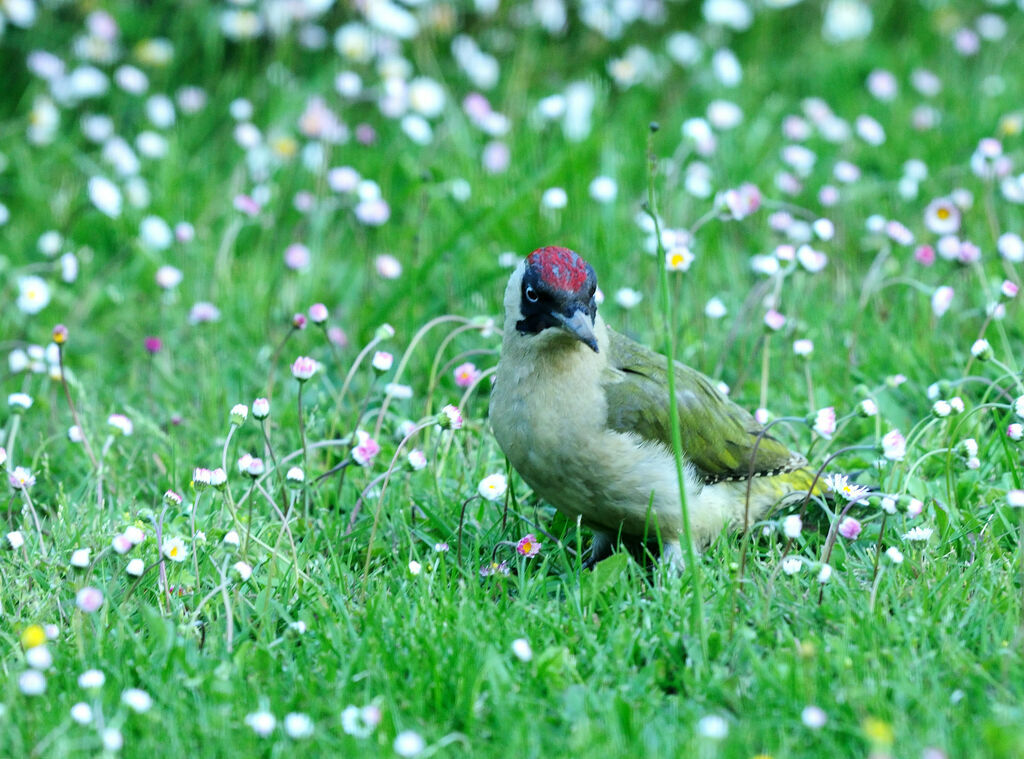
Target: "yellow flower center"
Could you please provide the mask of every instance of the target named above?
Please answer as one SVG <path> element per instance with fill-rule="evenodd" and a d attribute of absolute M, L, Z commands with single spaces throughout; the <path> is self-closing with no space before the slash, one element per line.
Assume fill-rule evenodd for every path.
<path fill-rule="evenodd" d="M 941 220 L 948 220 L 951 216 L 951 212 L 948 208 L 944 207 L 940 207 L 936 213 L 937 217 Z"/>
<path fill-rule="evenodd" d="M 21 634 L 21 642 L 24 649 L 30 649 L 44 644 L 46 640 L 45 632 L 41 626 L 34 624 L 25 628 Z"/>

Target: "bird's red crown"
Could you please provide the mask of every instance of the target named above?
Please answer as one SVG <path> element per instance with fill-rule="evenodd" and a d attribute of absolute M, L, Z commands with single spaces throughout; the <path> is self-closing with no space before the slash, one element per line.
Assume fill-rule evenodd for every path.
<path fill-rule="evenodd" d="M 550 286 L 568 292 L 576 292 L 585 286 L 588 279 L 589 266 L 585 260 L 575 252 L 567 248 L 554 246 L 546 246 L 533 251 L 527 258 L 528 265 L 539 273 L 541 280 Z"/>

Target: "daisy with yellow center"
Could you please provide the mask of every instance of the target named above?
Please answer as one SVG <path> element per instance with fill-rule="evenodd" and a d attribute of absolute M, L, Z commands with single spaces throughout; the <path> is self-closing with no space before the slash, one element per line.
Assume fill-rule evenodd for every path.
<path fill-rule="evenodd" d="M 164 542 L 162 548 L 162 552 L 165 557 L 176 562 L 183 562 L 187 556 L 187 548 L 181 537 L 174 537 Z"/>

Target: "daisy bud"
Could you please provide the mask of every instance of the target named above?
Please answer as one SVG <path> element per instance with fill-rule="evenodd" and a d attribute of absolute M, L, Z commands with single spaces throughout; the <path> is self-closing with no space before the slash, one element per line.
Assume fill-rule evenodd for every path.
<path fill-rule="evenodd" d="M 212 474 L 211 470 L 199 467 L 194 469 L 192 479 L 193 488 L 198 492 L 200 492 L 211 485 Z M 165 492 L 165 500 L 167 496 Z"/>
<path fill-rule="evenodd" d="M 1020 489 L 1009 490 L 1007 494 L 1007 502 L 1010 507 L 1017 508 L 1024 508 L 1024 490 Z"/>
<path fill-rule="evenodd" d="M 286 474 L 286 482 L 292 486 L 300 486 L 304 483 L 305 477 L 303 470 L 299 467 L 296 466 L 289 469 Z"/>
<path fill-rule="evenodd" d="M 904 459 L 906 452 L 906 442 L 904 436 L 897 430 L 892 430 L 882 437 L 882 448 L 884 457 L 890 460 L 898 461 Z"/>
<path fill-rule="evenodd" d="M 24 536 L 20 531 L 17 530 L 6 533 L 6 541 L 12 550 L 16 550 L 20 548 L 24 545 Z"/>
<path fill-rule="evenodd" d="M 893 564 L 898 565 L 902 563 L 904 559 L 902 552 L 894 546 L 887 549 L 885 553 L 886 556 Z"/>
<path fill-rule="evenodd" d="M 329 314 L 327 307 L 322 303 L 316 303 L 309 307 L 309 318 L 314 324 L 321 325 L 327 321 Z"/>
<path fill-rule="evenodd" d="M 1006 434 L 1012 441 L 1018 442 L 1024 439 L 1024 426 L 1020 423 L 1011 423 L 1007 428 Z"/>
<path fill-rule="evenodd" d="M 81 548 L 75 550 L 72 554 L 70 561 L 71 566 L 79 568 L 87 568 L 90 562 L 90 548 Z"/>
<path fill-rule="evenodd" d="M 92 613 L 98 610 L 102 606 L 104 599 L 102 591 L 94 587 L 87 586 L 78 591 L 76 595 L 76 604 L 80 610 L 86 613 Z"/>
<path fill-rule="evenodd" d="M 375 333 L 375 339 L 380 340 L 385 340 L 394 337 L 395 333 L 394 327 L 387 323 L 385 323 L 378 327 Z"/>
<path fill-rule="evenodd" d="M 384 351 L 376 351 L 371 362 L 372 365 L 375 370 L 380 373 L 384 373 L 390 370 L 393 364 L 393 356 L 391 353 Z"/>
<path fill-rule="evenodd" d="M 222 540 L 223 544 L 234 547 L 238 547 L 240 544 L 240 537 L 236 530 L 229 530 L 224 536 Z"/>
<path fill-rule="evenodd" d="M 939 418 L 946 418 L 951 414 L 952 410 L 951 405 L 946 400 L 938 400 L 933 404 L 932 409 L 933 415 Z"/>
<path fill-rule="evenodd" d="M 769 332 L 774 332 L 780 330 L 785 326 L 787 320 L 786 317 L 775 309 L 771 309 L 765 314 L 764 323 Z"/>
<path fill-rule="evenodd" d="M 118 554 L 122 555 L 128 552 L 133 546 L 132 541 L 125 535 L 121 534 L 114 537 L 111 544 L 113 550 Z"/>
<path fill-rule="evenodd" d="M 224 469 L 220 467 L 218 467 L 211 471 L 210 483 L 214 488 L 221 489 L 225 487 L 227 480 L 227 475 Z"/>
<path fill-rule="evenodd" d="M 293 329 L 298 330 L 304 330 L 307 325 L 307 319 L 305 315 L 300 313 L 293 314 L 292 321 L 291 321 Z"/>
<path fill-rule="evenodd" d="M 247 473 L 249 466 L 253 459 L 252 455 L 248 453 L 245 453 L 238 459 L 237 464 L 238 471 L 243 474 Z"/>
<path fill-rule="evenodd" d="M 959 396 L 955 396 L 949 400 L 949 404 L 951 409 L 954 413 L 959 414 L 964 412 L 965 406 L 963 400 Z"/>
<path fill-rule="evenodd" d="M 123 535 L 131 542 L 133 546 L 144 542 L 145 538 L 145 534 L 142 529 L 134 525 L 130 525 L 124 529 Z"/>
<path fill-rule="evenodd" d="M 263 475 L 265 470 L 264 462 L 260 458 L 252 457 L 248 464 L 245 474 L 255 479 Z"/>
<path fill-rule="evenodd" d="M 831 566 L 827 564 L 823 564 L 820 569 L 816 580 L 821 584 L 825 584 L 830 580 L 833 573 L 833 570 Z"/>
<path fill-rule="evenodd" d="M 813 421 L 813 428 L 815 432 L 826 439 L 830 439 L 836 430 L 836 416 L 834 407 L 827 407 L 818 411 Z"/>
<path fill-rule="evenodd" d="M 886 496 L 881 499 L 880 506 L 887 513 L 893 515 L 897 513 L 897 503 L 896 499 L 890 496 Z"/>
<path fill-rule="evenodd" d="M 527 639 L 523 638 L 517 638 L 512 643 L 512 650 L 517 659 L 525 663 L 530 661 L 533 657 L 533 651 Z"/>
<path fill-rule="evenodd" d="M 814 346 L 812 341 L 808 339 L 797 339 L 793 345 L 793 350 L 796 355 L 803 357 L 809 356 L 813 351 Z"/>
<path fill-rule="evenodd" d="M 968 438 L 959 442 L 956 447 L 957 452 L 966 459 L 977 457 L 979 448 L 977 441 L 973 438 Z"/>
<path fill-rule="evenodd" d="M 245 582 L 249 580 L 252 574 L 252 567 L 247 563 L 243 561 L 237 561 L 232 567 L 233 574 L 242 582 Z"/>
<path fill-rule="evenodd" d="M 33 400 L 31 396 L 25 393 L 18 392 L 8 395 L 8 403 L 9 407 L 13 413 L 22 413 L 28 409 L 33 405 Z"/>
<path fill-rule="evenodd" d="M 411 575 L 416 576 L 420 575 L 422 571 L 422 565 L 419 561 L 411 560 L 408 565 L 408 570 Z"/>
<path fill-rule="evenodd" d="M 269 401 L 265 398 L 256 398 L 252 404 L 252 413 L 254 417 L 259 420 L 262 420 L 268 417 L 270 412 L 270 406 Z"/>
<path fill-rule="evenodd" d="M 413 471 L 419 471 L 425 468 L 427 464 L 427 459 L 423 451 L 419 449 L 415 449 L 410 451 L 407 457 L 407 461 L 409 468 Z"/>
<path fill-rule="evenodd" d="M 971 347 L 971 352 L 973 356 L 981 361 L 986 361 L 992 359 L 994 355 L 994 353 L 988 341 L 984 339 L 977 339 Z"/>
<path fill-rule="evenodd" d="M 787 538 L 794 539 L 800 536 L 802 528 L 802 520 L 799 515 L 792 514 L 784 517 L 782 524 L 782 531 Z"/>
<path fill-rule="evenodd" d="M 447 404 L 437 416 L 437 423 L 443 429 L 458 430 L 462 428 L 464 423 L 462 415 L 458 408 L 451 404 Z M 1024 396 L 1022 396 L 1022 401 L 1024 401 Z"/>
<path fill-rule="evenodd" d="M 240 426 L 246 421 L 249 411 L 248 407 L 244 404 L 235 404 L 230 411 L 229 416 L 230 424 L 234 426 Z"/>
<path fill-rule="evenodd" d="M 1019 288 L 1017 284 L 1010 280 L 1004 280 L 1001 286 L 1000 290 L 1002 297 L 1008 300 L 1016 297 L 1019 291 Z"/>
<path fill-rule="evenodd" d="M 1014 400 L 1013 407 L 1015 415 L 1019 418 L 1024 419 L 1024 395 L 1023 395 Z"/>
<path fill-rule="evenodd" d="M 799 557 L 790 555 L 785 557 L 782 561 L 780 566 L 783 572 L 788 575 L 793 575 L 799 572 L 803 566 L 803 562 Z"/>
<path fill-rule="evenodd" d="M 53 342 L 58 345 L 62 345 L 67 341 L 68 335 L 68 330 L 66 326 L 62 324 L 58 324 L 53 328 L 52 337 Z"/>
<path fill-rule="evenodd" d="M 911 498 L 907 506 L 907 515 L 912 518 L 919 516 L 922 513 L 924 505 L 922 501 L 915 498 Z"/>
<path fill-rule="evenodd" d="M 128 562 L 125 568 L 127 574 L 137 577 L 142 575 L 145 569 L 144 561 L 140 558 L 134 558 Z"/>
<path fill-rule="evenodd" d="M 861 401 L 857 408 L 858 414 L 863 417 L 868 418 L 876 416 L 878 412 L 877 406 L 872 399 L 868 398 Z"/>
<path fill-rule="evenodd" d="M 181 505 L 183 500 L 181 495 L 172 490 L 169 490 L 164 493 L 163 498 L 165 504 L 170 507 L 175 508 Z M 198 486 L 200 477 L 206 480 L 205 484 L 209 484 L 209 475 L 204 473 L 208 473 L 209 470 L 196 469 L 194 473 L 194 480 Z"/>
<path fill-rule="evenodd" d="M 301 382 L 305 382 L 313 376 L 319 368 L 319 364 L 315 359 L 304 356 L 299 356 L 293 363 L 291 367 L 291 371 L 294 377 Z"/>

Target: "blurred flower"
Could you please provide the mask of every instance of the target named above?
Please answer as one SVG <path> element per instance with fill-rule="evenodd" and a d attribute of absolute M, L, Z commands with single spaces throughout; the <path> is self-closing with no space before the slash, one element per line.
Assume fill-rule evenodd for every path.
<path fill-rule="evenodd" d="M 759 188 L 751 183 L 745 183 L 739 187 L 727 190 L 722 195 L 720 201 L 730 218 L 737 220 L 741 220 L 754 213 L 759 209 L 762 200 Z"/>
<path fill-rule="evenodd" d="M 238 561 L 233 564 L 232 569 L 233 572 L 242 583 L 247 582 L 251 577 L 253 569 L 249 564 L 243 561 Z"/>
<path fill-rule="evenodd" d="M 793 555 L 789 555 L 782 559 L 781 568 L 784 573 L 788 575 L 793 575 L 799 572 L 803 566 L 803 562 L 800 557 Z"/>
<path fill-rule="evenodd" d="M 194 304 L 190 310 L 188 318 L 188 323 L 193 326 L 205 323 L 212 323 L 220 320 L 221 316 L 221 312 L 213 303 L 201 301 Z"/>
<path fill-rule="evenodd" d="M 699 720 L 696 727 L 698 735 L 709 740 L 719 741 L 723 740 L 727 737 L 729 730 L 728 722 L 722 717 L 718 715 L 706 715 Z"/>
<path fill-rule="evenodd" d="M 608 203 L 612 202 L 616 199 L 618 190 L 617 184 L 613 178 L 601 175 L 592 180 L 589 186 L 589 195 L 596 201 L 600 203 Z"/>
<path fill-rule="evenodd" d="M 36 479 L 28 469 L 19 465 L 9 472 L 8 479 L 11 488 L 15 490 L 27 490 L 35 484 Z"/>
<path fill-rule="evenodd" d="M 311 255 L 307 246 L 297 242 L 291 244 L 285 249 L 284 256 L 284 260 L 286 267 L 294 271 L 300 271 L 309 268 L 311 261 Z"/>
<path fill-rule="evenodd" d="M 487 476 L 482 479 L 478 486 L 478 492 L 480 496 L 489 501 L 497 501 L 504 497 L 507 487 L 507 481 L 504 475 L 496 473 Z"/>
<path fill-rule="evenodd" d="M 91 202 L 100 212 L 112 218 L 116 218 L 120 216 L 122 208 L 122 196 L 120 191 L 114 183 L 104 177 L 97 175 L 90 178 L 88 182 L 88 194 Z"/>
<path fill-rule="evenodd" d="M 137 713 L 144 713 L 149 711 L 153 705 L 153 699 L 146 691 L 136 688 L 128 688 L 123 691 L 121 695 L 121 700 L 128 708 Z"/>
<path fill-rule="evenodd" d="M 81 725 L 89 724 L 93 718 L 93 712 L 91 707 L 85 702 L 76 702 L 70 709 L 70 715 L 73 721 Z"/>
<path fill-rule="evenodd" d="M 183 272 L 179 269 L 170 265 L 164 265 L 157 269 L 155 277 L 156 282 L 159 287 L 165 290 L 170 290 L 178 286 L 183 280 Z"/>
<path fill-rule="evenodd" d="M 883 436 L 882 441 L 882 448 L 884 457 L 891 460 L 900 461 L 905 457 L 906 451 L 906 442 L 904 436 L 897 430 L 892 430 Z"/>
<path fill-rule="evenodd" d="M 786 317 L 774 309 L 769 309 L 764 316 L 764 325 L 771 331 L 777 331 L 783 328 L 787 321 Z"/>
<path fill-rule="evenodd" d="M 376 371 L 383 373 L 387 372 L 392 368 L 394 357 L 390 352 L 384 351 L 376 351 L 372 357 L 371 364 Z"/>
<path fill-rule="evenodd" d="M 394 740 L 393 745 L 393 749 L 398 755 L 407 759 L 420 755 L 426 747 L 424 739 L 416 732 L 412 730 L 406 730 L 399 733 Z"/>
<path fill-rule="evenodd" d="M 238 426 L 243 425 L 248 416 L 249 411 L 248 407 L 244 404 L 239 403 L 234 405 L 229 412 L 229 421 L 231 425 Z"/>
<path fill-rule="evenodd" d="M 694 255 L 688 247 L 679 245 L 673 247 L 665 253 L 665 266 L 668 271 L 688 271 L 690 267 L 695 259 Z"/>
<path fill-rule="evenodd" d="M 820 569 L 816 580 L 821 584 L 825 584 L 831 579 L 833 572 L 833 568 L 827 564 L 823 564 Z"/>
<path fill-rule="evenodd" d="M 25 393 L 13 393 L 8 395 L 8 405 L 14 413 L 20 413 L 30 408 L 33 403 L 32 397 Z"/>
<path fill-rule="evenodd" d="M 460 410 L 452 404 L 447 404 L 438 415 L 437 422 L 443 429 L 459 430 L 463 427 L 464 421 Z"/>
<path fill-rule="evenodd" d="M 1014 489 L 1007 492 L 1007 496 L 1006 497 L 1008 506 L 1015 508 L 1024 508 L 1024 489 Z"/>
<path fill-rule="evenodd" d="M 931 303 L 933 312 L 936 317 L 941 317 L 947 312 L 951 305 L 954 295 L 954 291 L 952 287 L 946 286 L 939 286 L 932 295 Z"/>
<path fill-rule="evenodd" d="M 276 718 L 269 711 L 258 711 L 249 714 L 244 718 L 244 722 L 260 737 L 266 737 L 273 732 L 276 726 Z"/>
<path fill-rule="evenodd" d="M 641 292 L 628 287 L 624 287 L 616 291 L 614 298 L 616 303 L 621 307 L 625 309 L 631 309 L 638 305 L 642 300 L 643 296 Z"/>
<path fill-rule="evenodd" d="M 823 37 L 828 41 L 834 43 L 842 43 L 862 39 L 868 36 L 873 26 L 873 17 L 870 7 L 859 0 L 831 0 L 826 8 L 823 24 Z"/>
<path fill-rule="evenodd" d="M 971 355 L 981 361 L 986 361 L 992 359 L 994 355 L 994 351 L 988 341 L 982 338 L 980 338 L 973 343 L 971 347 Z"/>
<path fill-rule="evenodd" d="M 482 373 L 473 363 L 469 362 L 462 364 L 455 368 L 454 372 L 454 376 L 457 386 L 466 388 L 471 386 L 479 380 Z"/>
<path fill-rule="evenodd" d="M 806 727 L 815 730 L 823 728 L 827 721 L 827 716 L 823 709 L 815 705 L 809 705 L 802 710 L 801 715 L 801 720 Z"/>
<path fill-rule="evenodd" d="M 360 708 L 353 705 L 348 706 L 341 712 L 341 722 L 344 733 L 359 738 L 364 738 L 370 736 L 382 719 L 380 708 L 372 704 Z"/>
<path fill-rule="evenodd" d="M 959 230 L 961 221 L 961 213 L 958 207 L 948 198 L 937 198 L 929 203 L 924 212 L 925 226 L 932 232 L 939 235 L 955 234 Z"/>
<path fill-rule="evenodd" d="M 80 610 L 86 613 L 92 613 L 98 610 L 102 605 L 104 601 L 104 597 L 102 591 L 94 587 L 87 586 L 79 590 L 76 596 L 76 604 Z"/>
<path fill-rule="evenodd" d="M 125 567 L 126 574 L 137 577 L 142 575 L 145 569 L 144 561 L 140 558 L 132 558 Z"/>
<path fill-rule="evenodd" d="M 361 430 L 357 430 L 357 437 L 358 443 L 352 450 L 352 459 L 358 464 L 365 467 L 371 463 L 381 449 L 378 443 L 367 433 Z"/>
<path fill-rule="evenodd" d="M 314 727 L 312 719 L 305 713 L 292 712 L 286 715 L 283 722 L 284 731 L 291 739 L 302 739 L 310 737 L 314 731 Z"/>
<path fill-rule="evenodd" d="M 50 288 L 46 281 L 40 277 L 33 275 L 19 277 L 17 281 L 18 293 L 17 306 L 23 313 L 34 314 L 39 312 L 49 304 L 51 296 Z"/>
<path fill-rule="evenodd" d="M 782 522 L 782 530 L 784 535 L 788 538 L 795 539 L 800 536 L 802 529 L 802 520 L 800 516 L 796 514 L 790 514 L 785 517 Z"/>
<path fill-rule="evenodd" d="M 850 517 L 846 517 L 840 523 L 838 529 L 838 533 L 843 537 L 850 540 L 856 539 L 862 531 L 861 523 L 857 519 Z"/>
<path fill-rule="evenodd" d="M 107 424 L 112 430 L 119 433 L 124 436 L 132 436 L 134 427 L 130 419 L 126 415 L 114 413 L 108 416 Z"/>
<path fill-rule="evenodd" d="M 524 638 L 518 638 L 513 640 L 511 645 L 512 651 L 516 658 L 525 663 L 530 661 L 533 657 L 533 652 L 528 640 Z"/>
<path fill-rule="evenodd" d="M 928 540 L 933 533 L 933 529 L 927 527 L 917 526 L 912 528 L 903 535 L 903 540 L 913 542 L 923 542 Z"/>
<path fill-rule="evenodd" d="M 89 566 L 91 549 L 87 548 L 80 548 L 73 551 L 70 560 L 71 566 L 79 568 L 85 568 Z"/>
<path fill-rule="evenodd" d="M 329 315 L 327 307 L 322 303 L 314 303 L 309 309 L 309 319 L 315 324 L 321 325 L 327 321 Z"/>
<path fill-rule="evenodd" d="M 541 200 L 541 205 L 548 209 L 557 210 L 565 208 L 568 202 L 568 196 L 565 190 L 560 187 L 553 187 L 544 191 Z"/>
<path fill-rule="evenodd" d="M 44 675 L 40 672 L 34 669 L 28 669 L 20 674 L 18 680 L 18 686 L 22 693 L 28 696 L 40 695 L 45 692 L 47 683 Z"/>
<path fill-rule="evenodd" d="M 816 433 L 829 440 L 836 430 L 836 416 L 834 407 L 827 407 L 818 411 L 815 417 L 813 428 Z"/>
<path fill-rule="evenodd" d="M 427 464 L 427 458 L 423 451 L 419 449 L 414 449 L 407 454 L 408 466 L 414 471 L 419 471 L 425 468 Z"/>

